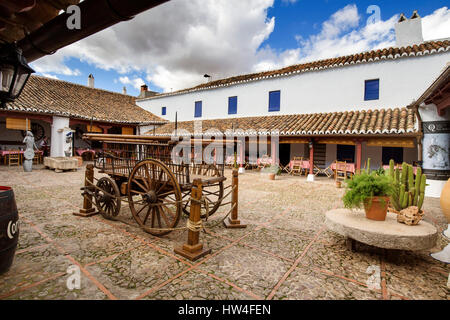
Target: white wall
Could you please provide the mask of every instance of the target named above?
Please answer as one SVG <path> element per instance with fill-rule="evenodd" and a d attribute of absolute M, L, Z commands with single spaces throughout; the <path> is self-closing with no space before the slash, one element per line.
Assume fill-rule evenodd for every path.
<path fill-rule="evenodd" d="M 138 134 L 142 135 L 147 133 L 148 132 L 153 130 L 156 126 L 154 125 L 145 125 L 143 126 L 139 126 L 138 129 L 139 129 Z"/>
<path fill-rule="evenodd" d="M 305 150 L 305 144 L 301 143 L 293 143 L 295 144 L 291 144 L 290 155 L 291 159 L 294 157 L 309 157 L 309 155 L 305 155 L 304 148 Z"/>
<path fill-rule="evenodd" d="M 372 63 L 367 63 L 317 71 L 307 72 L 295 75 L 251 82 L 220 88 L 170 96 L 137 101 L 138 105 L 149 111 L 170 121 L 174 121 L 176 110 L 178 113 L 178 121 L 194 120 L 194 102 L 202 100 L 202 118 L 196 119 L 211 119 L 271 115 L 309 113 L 333 112 L 348 110 L 405 107 L 420 96 L 440 74 L 450 58 L 450 53 L 446 52 L 421 57 L 412 57 L 393 60 L 384 60 Z M 373 101 L 364 101 L 364 80 L 380 78 L 380 99 Z M 281 111 L 268 113 L 268 91 L 281 90 Z M 238 110 L 236 115 L 228 115 L 228 100 L 229 96 L 238 96 Z M 163 106 L 167 106 L 167 116 L 161 116 L 161 110 Z"/>
<path fill-rule="evenodd" d="M 437 112 L 437 108 L 435 104 L 431 104 L 427 105 L 423 104 L 419 109 L 419 113 L 421 117 L 423 122 L 436 121 L 450 121 L 450 111 L 447 109 L 443 116 L 439 116 Z"/>

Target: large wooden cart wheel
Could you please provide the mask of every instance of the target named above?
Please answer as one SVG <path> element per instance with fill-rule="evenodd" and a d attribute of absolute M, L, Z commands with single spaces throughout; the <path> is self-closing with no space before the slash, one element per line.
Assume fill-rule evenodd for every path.
<path fill-rule="evenodd" d="M 209 204 L 208 211 L 209 216 L 213 214 L 217 211 L 221 204 L 224 191 L 224 181 L 220 181 L 208 185 L 204 185 L 202 189 L 202 195 L 207 199 Z M 191 178 L 197 175 L 201 178 L 206 180 L 210 177 L 219 177 L 222 175 L 216 165 L 212 164 L 203 164 L 193 170 L 193 175 Z M 190 215 L 190 200 L 182 204 L 183 211 L 186 215 Z M 207 214 L 205 204 L 206 203 L 202 202 L 201 207 L 201 218 L 205 218 Z M 183 200 L 189 199 L 190 194 L 190 190 L 183 194 Z"/>
<path fill-rule="evenodd" d="M 121 206 L 121 197 L 119 189 L 115 181 L 108 177 L 103 177 L 98 180 L 97 184 L 97 188 L 95 189 L 94 196 L 95 202 L 99 212 L 101 213 L 104 218 L 112 220 L 119 214 Z"/>
<path fill-rule="evenodd" d="M 135 219 L 143 230 L 153 235 L 160 236 L 170 233 L 172 230 L 157 230 L 160 229 L 173 228 L 177 226 L 182 212 L 181 195 L 180 187 L 174 175 L 166 165 L 159 160 L 151 159 L 147 159 L 137 163 L 130 174 L 127 185 L 127 192 L 130 209 Z"/>

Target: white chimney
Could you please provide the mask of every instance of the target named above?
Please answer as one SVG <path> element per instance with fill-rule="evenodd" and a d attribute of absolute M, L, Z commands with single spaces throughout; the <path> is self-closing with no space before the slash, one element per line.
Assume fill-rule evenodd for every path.
<path fill-rule="evenodd" d="M 124 86 L 123 89 L 122 93 L 125 95 L 127 94 L 126 86 Z"/>
<path fill-rule="evenodd" d="M 91 74 L 89 74 L 88 79 L 88 87 L 93 88 L 95 87 L 94 82 L 94 76 Z"/>
<path fill-rule="evenodd" d="M 398 22 L 395 26 L 396 40 L 396 45 L 399 47 L 404 47 L 412 45 L 417 44 L 417 45 L 423 42 L 422 23 L 421 18 L 415 9 L 411 18 L 407 19 L 403 13 L 401 14 Z"/>

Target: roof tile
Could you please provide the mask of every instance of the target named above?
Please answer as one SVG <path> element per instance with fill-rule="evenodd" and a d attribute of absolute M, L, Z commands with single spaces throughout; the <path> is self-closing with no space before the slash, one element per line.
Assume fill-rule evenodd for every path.
<path fill-rule="evenodd" d="M 154 123 L 165 123 L 167 121 L 143 109 L 135 104 L 135 98 L 131 96 L 63 81 L 39 76 L 31 76 L 28 81 L 19 98 L 12 103 L 7 103 L 7 110 L 23 112 L 34 112 L 52 115 L 68 116 L 73 118 L 77 118 L 115 123 L 127 123 L 131 124 Z"/>
<path fill-rule="evenodd" d="M 405 108 L 397 109 L 365 110 L 326 113 L 283 115 L 219 119 L 209 120 L 202 120 L 201 123 L 203 132 L 214 129 L 224 133 L 228 130 L 241 130 L 242 134 L 249 135 L 259 132 L 266 134 L 277 131 L 282 135 L 321 135 L 352 134 L 368 134 L 385 133 L 389 134 L 396 133 L 412 133 L 416 132 L 416 120 L 413 111 Z M 172 135 L 175 129 L 175 125 L 172 121 L 154 130 L 156 135 Z M 177 122 L 177 128 L 180 130 L 186 130 L 192 134 L 194 130 L 194 121 Z M 153 134 L 153 131 L 146 133 Z"/>

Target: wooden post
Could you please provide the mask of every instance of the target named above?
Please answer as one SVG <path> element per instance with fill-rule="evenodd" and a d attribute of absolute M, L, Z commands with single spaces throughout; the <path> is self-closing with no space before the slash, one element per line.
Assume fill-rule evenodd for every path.
<path fill-rule="evenodd" d="M 356 173 L 359 174 L 361 170 L 362 152 L 362 145 L 361 141 L 356 141 Z"/>
<path fill-rule="evenodd" d="M 72 213 L 75 215 L 83 217 L 89 217 L 99 213 L 93 208 L 92 203 L 92 195 L 88 194 L 85 189 L 84 193 L 83 191 L 84 196 L 83 207 L 79 212 Z M 94 180 L 94 167 L 91 163 L 86 166 L 85 177 L 85 185 L 84 183 L 85 188 L 87 188 L 91 186 L 92 185 L 88 182 L 89 180 L 92 184 Z M 93 190 L 93 188 L 90 189 Z"/>
<path fill-rule="evenodd" d="M 240 168 L 243 168 L 244 160 L 244 143 L 246 142 L 243 142 L 239 143 L 239 154 L 240 160 L 239 158 L 240 165 L 239 163 Z"/>
<path fill-rule="evenodd" d="M 276 146 L 276 142 L 275 144 L 272 138 L 270 142 L 271 144 L 271 153 L 272 163 L 273 165 L 277 164 Z"/>
<path fill-rule="evenodd" d="M 199 242 L 199 237 L 200 231 L 196 231 L 188 230 L 188 237 L 187 242 L 181 246 L 174 249 L 174 252 L 192 261 L 196 260 L 210 253 L 211 253 L 211 249 L 203 248 L 203 244 Z M 198 223 L 201 218 L 201 206 L 200 201 L 202 197 L 202 184 L 201 179 L 194 179 L 191 194 L 192 199 L 191 202 L 189 220 L 193 223 Z"/>
<path fill-rule="evenodd" d="M 238 218 L 238 171 L 235 169 L 233 169 L 232 176 L 232 186 L 233 190 L 232 193 L 232 198 L 231 202 L 232 208 L 231 217 L 228 217 L 228 219 L 224 220 L 224 223 L 225 227 L 230 228 L 245 228 L 248 226 L 244 224 L 241 224 L 241 222 Z"/>
<path fill-rule="evenodd" d="M 308 142 L 309 152 L 309 170 L 307 180 L 312 182 L 315 180 L 314 177 L 314 140 L 311 139 L 309 143 Z"/>

